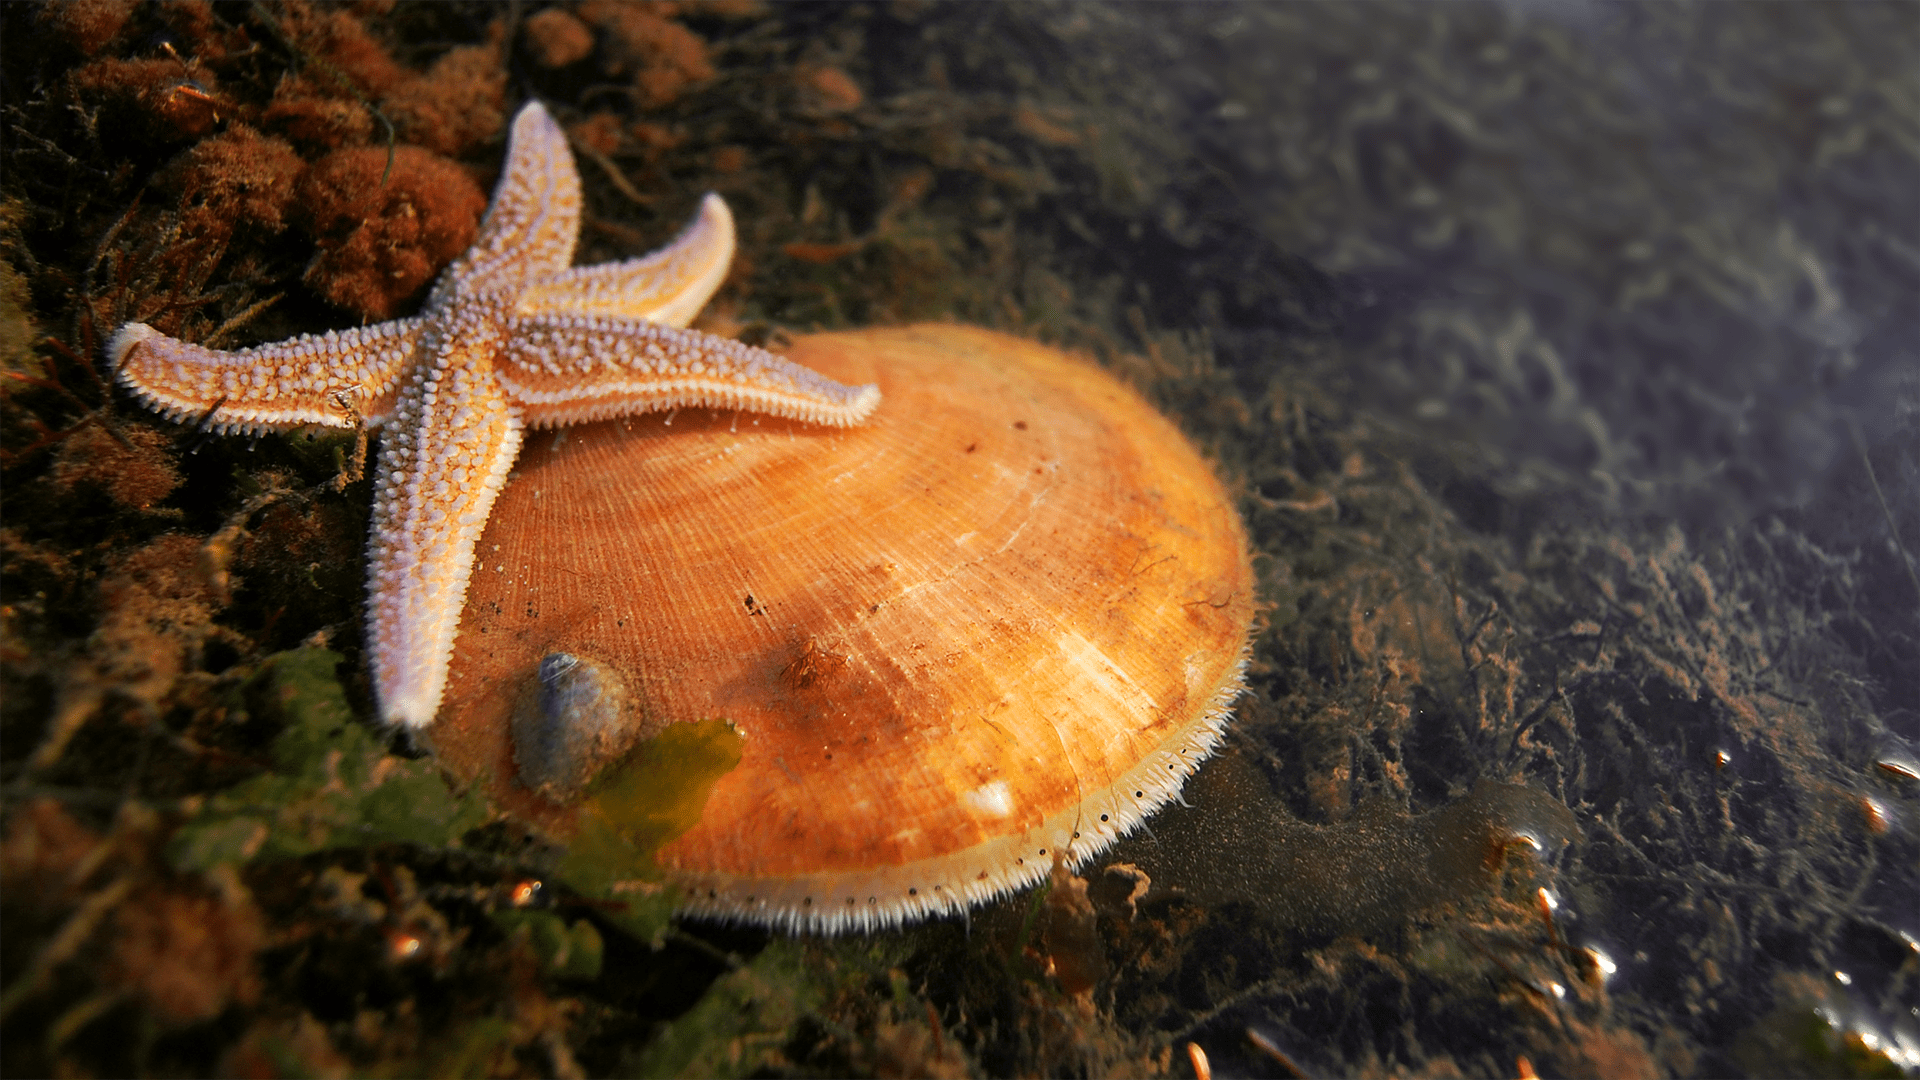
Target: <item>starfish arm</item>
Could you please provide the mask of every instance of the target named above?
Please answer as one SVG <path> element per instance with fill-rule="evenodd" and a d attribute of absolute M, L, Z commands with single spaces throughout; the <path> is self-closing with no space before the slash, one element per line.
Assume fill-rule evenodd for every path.
<path fill-rule="evenodd" d="M 474 244 L 443 273 L 431 304 L 450 292 L 466 295 L 479 295 L 565 270 L 572 262 L 582 205 L 580 180 L 565 135 L 540 103 L 531 101 L 512 122 L 506 162 Z"/>
<path fill-rule="evenodd" d="M 414 318 L 296 338 L 237 351 L 215 350 L 169 338 L 143 323 L 123 324 L 108 344 L 107 357 L 117 377 L 143 404 L 175 420 L 200 420 L 213 431 L 251 433 L 288 430 L 309 425 L 340 427 L 382 423 L 393 409 L 402 373 L 406 370 L 424 329 L 422 320 Z"/>
<path fill-rule="evenodd" d="M 531 285 L 520 297 L 515 313 L 525 316 L 561 314 L 609 316 L 684 327 L 693 319 L 726 277 L 735 249 L 735 223 L 725 202 L 716 194 L 707 194 L 695 218 L 671 244 L 651 254 L 626 261 L 571 269 Z"/>
<path fill-rule="evenodd" d="M 474 547 L 520 448 L 522 421 L 498 390 L 486 361 L 498 338 L 483 325 L 451 327 L 444 339 L 447 353 L 436 366 L 421 365 L 407 382 L 383 439 L 376 479 L 369 557 L 368 641 L 382 720 L 416 730 L 432 724 L 444 690 L 449 660 L 472 567 Z"/>
<path fill-rule="evenodd" d="M 696 407 L 757 412 L 829 426 L 850 426 L 862 422 L 880 402 L 878 386 L 845 386 L 764 350 L 713 335 L 630 320 L 553 315 L 510 319 L 509 342 L 497 361 L 495 377 L 530 427 L 544 427 L 585 422 L 644 412 Z"/>

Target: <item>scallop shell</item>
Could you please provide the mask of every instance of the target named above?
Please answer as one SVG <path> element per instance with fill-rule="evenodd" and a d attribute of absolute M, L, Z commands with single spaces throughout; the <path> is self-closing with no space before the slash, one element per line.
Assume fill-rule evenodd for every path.
<path fill-rule="evenodd" d="M 492 776 L 493 796 L 510 811 L 564 837 L 573 824 L 551 745 L 522 751 L 544 763 L 537 780 L 515 780 L 514 712 L 532 698 L 581 702 L 594 719 L 579 744 L 604 745 L 610 707 L 637 740 L 673 722 L 725 717 L 744 735 L 743 761 L 715 785 L 699 824 L 658 852 L 689 912 L 820 932 L 870 928 L 962 909 L 1039 881 L 1058 853 L 1077 866 L 1169 801 L 1217 743 L 1242 680 L 1254 585 L 1243 528 L 1220 483 L 1176 428 L 1106 372 L 1041 345 L 978 329 L 932 325 L 808 336 L 787 356 L 846 384 L 879 383 L 883 404 L 865 426 L 837 431 L 740 414 L 651 415 L 530 436 L 482 539 L 434 741 L 444 761 L 470 776 Z M 611 707 L 571 687 L 616 686 Z"/>

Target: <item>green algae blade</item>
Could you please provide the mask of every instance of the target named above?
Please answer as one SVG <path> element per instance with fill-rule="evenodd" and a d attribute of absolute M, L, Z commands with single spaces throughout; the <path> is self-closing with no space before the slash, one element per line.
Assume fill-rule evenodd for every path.
<path fill-rule="evenodd" d="M 580 807 L 578 830 L 555 872 L 571 889 L 608 904 L 602 913 L 624 930 L 644 940 L 656 940 L 665 930 L 673 905 L 653 856 L 657 850 L 697 824 L 716 781 L 739 764 L 744 738 L 727 721 L 717 719 L 669 725 L 660 735 L 643 743 L 594 782 Z"/>

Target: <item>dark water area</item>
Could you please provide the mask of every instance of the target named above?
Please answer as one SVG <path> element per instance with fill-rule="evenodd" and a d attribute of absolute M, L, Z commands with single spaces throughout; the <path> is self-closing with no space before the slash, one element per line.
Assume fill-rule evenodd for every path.
<path fill-rule="evenodd" d="M 1290 827 L 1247 808 L 1263 791 L 1222 771 L 1195 784 L 1216 803 L 1154 830 L 1193 846 L 1182 854 L 1143 841 L 1137 862 L 1159 861 L 1199 896 L 1235 878 L 1262 957 L 1336 934 L 1321 972 L 1246 971 L 1247 944 L 1228 933 L 1209 942 L 1216 999 L 1189 1029 L 1225 1069 L 1273 1073 L 1261 1032 L 1314 1072 L 1352 1072 L 1397 1059 L 1421 1070 L 1499 1071 L 1518 1050 L 1552 1071 L 1794 1074 L 1860 1067 L 1793 1055 L 1794 1010 L 1856 1016 L 1883 1040 L 1915 1038 L 1913 840 L 1874 816 L 1915 794 L 1886 755 L 1911 755 L 1916 723 L 1916 391 L 1920 384 L 1914 81 L 1904 72 L 1916 15 L 1904 7 L 1519 5 L 1424 8 L 1224 6 L 1060 16 L 1059 36 L 1112 34 L 1112 67 L 1153 72 L 1131 99 L 1141 114 L 1164 116 L 1170 174 L 1136 244 L 1156 323 L 1204 327 L 1219 365 L 1254 403 L 1313 382 L 1371 425 L 1352 445 L 1384 449 L 1436 504 L 1433 518 L 1341 506 L 1338 523 L 1432 533 L 1379 540 L 1387 624 L 1434 623 L 1388 648 L 1366 714 L 1327 687 L 1358 673 L 1280 649 L 1254 703 L 1234 748 L 1296 812 Z M 1602 951 L 1613 969 L 1555 980 L 1512 953 L 1518 929 L 1422 916 L 1410 882 L 1426 883 L 1426 905 L 1465 900 L 1444 876 L 1393 872 L 1427 848 L 1379 828 L 1382 791 L 1416 812 L 1470 802 L 1469 787 L 1490 777 L 1551 791 L 1581 824 L 1550 885 L 1564 900 L 1547 939 Z M 1565 1045 L 1533 1050 L 1467 972 L 1550 988 Z M 1298 886 L 1346 899 L 1352 922 L 1313 917 L 1271 869 L 1309 865 Z M 1409 919 L 1381 934 L 1365 894 L 1370 873 Z M 1256 544 L 1306 578 L 1322 569 L 1275 545 L 1257 508 Z M 1582 976 L 1608 1003 L 1559 997 Z M 1499 648 L 1476 636 L 1508 619 Z M 1416 684 L 1387 719 L 1400 678 Z M 1452 967 L 1463 941 L 1477 961 Z"/>
<path fill-rule="evenodd" d="M 179 854 L 210 805 L 275 771 L 266 747 L 309 708 L 372 716 L 358 620 L 368 484 L 323 495 L 351 440 L 215 440 L 149 415 L 87 374 L 105 327 L 163 308 L 231 348 L 369 319 L 314 273 L 335 239 L 292 206 L 206 241 L 191 213 L 263 178 L 197 188 L 191 150 L 241 120 L 318 160 L 326 142 L 272 108 L 302 49 L 363 76 L 295 4 L 272 8 L 292 49 L 247 5 L 153 7 L 92 32 L 11 4 L 4 13 L 5 482 L 0 790 L 5 796 L 4 1072 L 36 1074 L 1113 1075 L 1475 1075 L 1903 1076 L 1920 1072 L 1920 86 L 1920 7 L 1908 4 L 903 4 L 661 8 L 649 40 L 705 43 L 671 82 L 666 46 L 615 62 L 616 21 L 592 22 L 594 53 L 548 63 L 522 9 L 478 4 L 342 8 L 410 72 L 466 49 L 505 109 L 538 95 L 570 129 L 588 190 L 580 263 L 627 257 L 669 238 L 705 190 L 721 191 L 741 224 L 735 276 L 714 305 L 727 332 L 762 341 L 814 329 L 953 318 L 1086 352 L 1150 396 L 1212 460 L 1248 524 L 1261 591 L 1245 695 L 1221 754 L 1143 830 L 1041 888 L 957 919 L 868 937 L 798 940 L 686 921 L 647 938 L 582 897 L 526 902 L 539 846 L 450 802 L 432 831 L 400 834 L 369 814 L 302 848 L 278 818 L 242 857 Z M 490 184 L 501 141 L 485 127 L 435 152 Z M 401 118 L 401 142 L 433 145 L 402 83 L 355 91 Z M 414 784 L 430 766 L 374 734 L 354 753 Z M 216 603 L 185 569 L 217 556 L 233 592 Z M 141 84 L 120 61 L 161 62 L 170 48 L 196 65 Z M 304 642 L 337 650 L 314 681 L 287 673 Z M 360 107 L 332 88 L 325 116 Z"/>

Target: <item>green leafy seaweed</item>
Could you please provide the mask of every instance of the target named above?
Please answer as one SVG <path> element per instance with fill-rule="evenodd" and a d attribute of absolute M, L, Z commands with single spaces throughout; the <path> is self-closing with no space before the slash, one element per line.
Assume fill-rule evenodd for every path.
<path fill-rule="evenodd" d="M 789 1028 L 803 1015 L 821 1007 L 830 983 L 808 968 L 803 944 L 776 939 L 751 962 L 718 979 L 694 1008 L 661 1031 L 632 1067 L 632 1074 L 643 1077 L 703 1076 L 721 1078 L 748 1076 L 777 1061 L 771 1059 L 787 1041 Z"/>
<path fill-rule="evenodd" d="M 608 770 L 593 784 L 579 812 L 579 829 L 555 872 L 570 887 L 587 896 L 610 902 L 604 912 L 610 921 L 643 940 L 655 941 L 665 932 L 673 904 L 671 896 L 658 883 L 662 876 L 653 856 L 658 849 L 697 824 L 715 782 L 740 763 L 743 737 L 723 719 L 671 725 Z"/>
<path fill-rule="evenodd" d="M 355 719 L 334 669 L 344 658 L 328 649 L 305 647 L 270 656 L 241 689 L 242 697 L 286 725 L 271 745 L 272 770 L 212 796 L 174 838 L 167 853 L 175 868 L 186 870 L 261 859 L 295 857 L 330 848 L 392 842 L 434 847 L 451 845 L 490 816 L 485 800 L 475 793 L 455 793 L 434 763 L 390 756 L 374 733 Z"/>
<path fill-rule="evenodd" d="M 564 977 L 587 979 L 598 978 L 603 960 L 603 940 L 591 921 L 583 919 L 568 923 L 562 916 L 549 911 L 527 910 L 501 910 L 490 913 L 493 922 L 511 935 L 524 933 L 529 947 L 543 960 L 554 974 Z"/>

